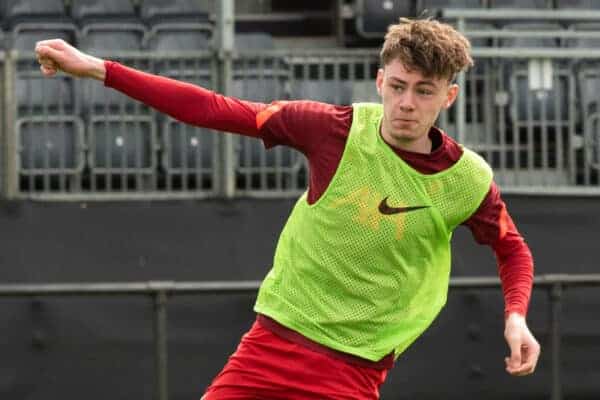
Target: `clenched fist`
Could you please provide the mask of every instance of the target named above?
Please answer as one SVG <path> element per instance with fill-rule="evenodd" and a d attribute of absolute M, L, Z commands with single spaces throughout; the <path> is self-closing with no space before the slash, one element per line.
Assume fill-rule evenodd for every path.
<path fill-rule="evenodd" d="M 92 78 L 104 81 L 106 72 L 103 60 L 84 53 L 67 43 L 61 39 L 51 39 L 42 41 L 36 43 L 35 50 L 42 74 L 47 77 L 53 76 L 60 70 L 68 74 L 78 77 L 83 77 Z"/>

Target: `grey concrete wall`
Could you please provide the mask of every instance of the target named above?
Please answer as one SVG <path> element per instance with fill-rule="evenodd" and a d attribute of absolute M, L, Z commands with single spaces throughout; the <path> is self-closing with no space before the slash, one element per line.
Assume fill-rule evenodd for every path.
<path fill-rule="evenodd" d="M 269 269 L 277 238 L 292 206 L 291 200 L 241 200 L 233 202 L 211 201 L 127 203 L 48 203 L 20 202 L 0 204 L 0 282 L 7 283 L 138 281 L 163 279 L 174 280 L 261 279 Z M 67 297 L 63 298 L 0 299 L 0 399 L 84 398 L 89 399 L 151 399 L 154 385 L 151 298 L 93 298 Z M 550 374 L 547 295 L 541 290 L 534 293 L 528 322 L 544 348 L 538 372 L 532 377 L 514 380 L 503 372 L 503 359 L 507 351 L 502 335 L 502 298 L 499 290 L 451 291 L 447 306 L 428 332 L 399 359 L 382 390 L 382 399 L 548 399 Z M 197 399 L 253 321 L 253 295 L 178 297 L 169 299 L 169 350 L 171 399 Z M 537 273 L 598 273 L 598 229 L 600 225 L 600 199 L 506 197 L 510 212 L 533 250 Z M 596 314 L 600 301 L 599 288 L 566 291 L 564 309 L 563 363 L 565 391 L 569 399 L 596 399 L 600 390 L 600 324 Z M 460 227 L 454 238 L 453 275 L 495 275 L 495 260 L 488 248 L 476 245 L 467 230 Z"/>

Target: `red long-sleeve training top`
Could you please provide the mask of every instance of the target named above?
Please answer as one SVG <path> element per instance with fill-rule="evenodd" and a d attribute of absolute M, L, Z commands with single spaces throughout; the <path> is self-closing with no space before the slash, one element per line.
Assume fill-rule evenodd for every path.
<path fill-rule="evenodd" d="M 185 123 L 262 139 L 267 148 L 277 145 L 285 145 L 297 149 L 307 157 L 310 171 L 308 194 L 308 203 L 313 203 L 322 195 L 329 184 L 341 159 L 352 121 L 353 106 L 339 106 L 312 101 L 275 102 L 268 104 L 246 101 L 221 95 L 209 90 L 187 83 L 142 72 L 111 61 L 105 61 L 106 71 L 105 86 L 113 88 Z M 491 246 L 496 256 L 505 302 L 505 316 L 512 312 L 526 315 L 530 298 L 533 278 L 533 261 L 529 248 L 515 226 L 500 195 L 497 185 L 492 181 L 489 191 L 477 211 L 464 224 L 470 229 L 477 243 Z M 432 128 L 429 134 L 433 144 L 431 154 L 419 154 L 391 147 L 401 158 L 416 170 L 424 174 L 431 174 L 450 168 L 460 157 L 463 151 L 454 140 L 438 129 Z"/>

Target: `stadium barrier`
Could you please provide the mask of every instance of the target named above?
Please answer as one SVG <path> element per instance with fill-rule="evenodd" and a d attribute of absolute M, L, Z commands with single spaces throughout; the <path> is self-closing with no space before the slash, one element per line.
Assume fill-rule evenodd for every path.
<path fill-rule="evenodd" d="M 216 281 L 194 282 L 150 281 L 150 282 L 104 283 L 0 284 L 0 298 L 55 296 L 112 296 L 116 295 L 149 296 L 153 297 L 153 320 L 155 351 L 156 399 L 161 400 L 168 399 L 167 311 L 168 298 L 178 295 L 239 294 L 251 294 L 256 292 L 260 285 L 260 281 Z M 571 275 L 567 274 L 550 274 L 534 277 L 534 286 L 546 290 L 551 304 L 549 319 L 552 385 L 551 383 L 550 400 L 559 400 L 563 399 L 561 377 L 561 304 L 566 288 L 588 286 L 600 286 L 600 274 Z M 452 277 L 450 281 L 450 290 L 481 289 L 498 289 L 500 282 L 497 277 Z"/>

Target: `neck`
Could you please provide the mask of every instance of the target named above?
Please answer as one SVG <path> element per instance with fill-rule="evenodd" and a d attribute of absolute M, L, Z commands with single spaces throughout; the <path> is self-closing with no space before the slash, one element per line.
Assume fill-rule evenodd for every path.
<path fill-rule="evenodd" d="M 429 134 L 424 135 L 421 137 L 416 139 L 404 138 L 397 138 L 390 135 L 382 129 L 381 134 L 382 137 L 386 143 L 394 148 L 415 153 L 426 154 L 430 154 L 432 150 L 432 141 L 429 136 Z"/>

